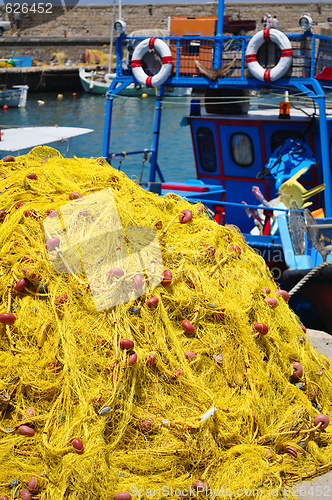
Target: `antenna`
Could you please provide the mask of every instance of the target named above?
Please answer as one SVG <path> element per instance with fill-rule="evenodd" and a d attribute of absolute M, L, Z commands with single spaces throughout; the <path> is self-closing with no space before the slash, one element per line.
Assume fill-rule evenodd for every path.
<path fill-rule="evenodd" d="M 113 5 L 112 20 L 111 24 L 111 28 L 110 43 L 109 56 L 108 73 L 111 73 L 112 65 L 113 46 L 114 30 L 115 12 L 115 10 L 116 0 L 114 0 Z"/>

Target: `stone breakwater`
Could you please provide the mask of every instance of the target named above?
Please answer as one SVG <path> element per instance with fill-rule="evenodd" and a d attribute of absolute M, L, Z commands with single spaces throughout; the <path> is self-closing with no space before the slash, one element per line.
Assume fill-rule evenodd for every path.
<path fill-rule="evenodd" d="M 76 36 L 109 36 L 113 10 L 113 5 L 93 5 L 83 6 L 79 5 L 65 12 L 62 7 L 52 7 L 52 13 L 36 14 L 32 12 L 21 14 L 21 36 L 51 36 L 55 37 Z M 256 19 L 258 29 L 262 28 L 261 20 L 264 13 L 268 11 L 273 15 L 277 16 L 279 23 L 279 28 L 283 31 L 298 27 L 299 16 L 304 12 L 309 12 L 316 23 L 326 22 L 328 17 L 332 15 L 331 6 L 332 2 L 299 2 L 286 1 L 269 4 L 264 2 L 246 3 L 248 2 L 235 3 L 225 2 L 225 13 L 235 19 Z M 171 4 L 128 4 L 122 6 L 122 15 L 127 24 L 127 31 L 129 34 L 132 30 L 155 28 L 166 29 L 169 16 L 194 16 L 217 15 L 217 2 L 206 3 L 193 5 L 177 3 Z M 12 13 L 7 16 L 12 19 Z"/>

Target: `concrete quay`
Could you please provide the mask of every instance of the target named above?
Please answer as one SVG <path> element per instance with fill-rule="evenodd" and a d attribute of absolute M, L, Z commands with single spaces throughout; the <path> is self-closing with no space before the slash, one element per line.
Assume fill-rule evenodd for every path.
<path fill-rule="evenodd" d="M 52 66 L 49 65 L 45 66 L 36 66 L 17 68 L 0 68 L 0 86 L 5 86 L 10 89 L 13 85 L 29 85 L 29 93 L 38 92 L 62 92 L 71 91 L 75 92 L 83 90 L 79 76 L 79 66 L 72 66 L 60 65 Z M 85 65 L 86 70 L 91 70 L 96 69 L 96 65 Z"/>

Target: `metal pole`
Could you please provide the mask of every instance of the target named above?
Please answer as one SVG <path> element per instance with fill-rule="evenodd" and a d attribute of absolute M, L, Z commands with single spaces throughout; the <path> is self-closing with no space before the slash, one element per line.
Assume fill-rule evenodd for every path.
<path fill-rule="evenodd" d="M 149 178 L 149 182 L 155 182 L 156 174 L 158 170 L 157 157 L 158 153 L 159 139 L 161 119 L 162 103 L 162 95 L 161 90 L 159 87 L 156 98 L 156 106 L 154 126 L 153 135 L 153 139 L 151 161 Z"/>
<path fill-rule="evenodd" d="M 117 85 L 117 81 L 116 76 L 112 81 L 109 89 L 106 95 L 106 103 L 105 116 L 104 129 L 103 148 L 102 153 L 104 158 L 108 161 L 110 152 L 109 153 L 111 134 L 112 113 L 113 103 L 113 91 Z"/>
<path fill-rule="evenodd" d="M 332 209 L 331 174 L 329 154 L 329 146 L 327 124 L 325 94 L 319 82 L 314 77 L 311 80 L 316 96 L 319 108 L 319 125 L 322 161 L 323 181 L 325 185 L 324 195 L 325 209 L 325 217 L 332 217 Z"/>
<path fill-rule="evenodd" d="M 112 21 L 111 26 L 110 46 L 109 52 L 109 56 L 108 73 L 111 73 L 112 65 L 113 46 L 114 32 L 115 13 L 115 4 L 116 6 L 115 0 L 114 0 L 113 5 Z"/>
<path fill-rule="evenodd" d="M 222 53 L 222 39 L 223 31 L 224 9 L 224 0 L 219 0 L 218 5 L 218 14 L 216 30 L 216 36 L 221 38 L 217 38 L 215 42 L 214 64 L 214 68 L 218 68 L 221 67 Z"/>
<path fill-rule="evenodd" d="M 105 120 L 104 131 L 103 150 L 102 154 L 104 158 L 108 161 L 109 159 L 109 153 L 110 143 L 111 133 L 112 111 L 113 102 L 113 98 L 107 98 L 106 101 Z"/>
<path fill-rule="evenodd" d="M 223 33 L 223 29 L 224 11 L 224 0 L 219 0 L 218 5 L 218 15 L 216 31 L 216 35 L 222 35 Z"/>

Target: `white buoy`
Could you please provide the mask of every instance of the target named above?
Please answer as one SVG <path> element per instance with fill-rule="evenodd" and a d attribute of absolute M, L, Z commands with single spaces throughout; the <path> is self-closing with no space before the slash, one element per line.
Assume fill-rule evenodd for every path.
<path fill-rule="evenodd" d="M 40 105 L 44 105 L 45 103 L 46 102 L 42 100 L 38 100 L 37 103 Z"/>

